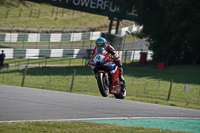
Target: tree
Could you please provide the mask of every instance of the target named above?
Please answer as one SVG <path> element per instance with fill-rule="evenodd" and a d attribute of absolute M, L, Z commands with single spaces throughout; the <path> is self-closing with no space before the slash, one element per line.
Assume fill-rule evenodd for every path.
<path fill-rule="evenodd" d="M 153 61 L 158 62 L 166 62 L 168 65 L 188 63 L 192 64 L 196 63 L 200 63 L 200 34 L 199 36 L 200 30 L 200 24 L 199 26 L 200 18 L 200 2 L 197 0 L 133 0 L 135 1 L 129 0 L 125 0 L 129 5 L 134 4 L 137 11 L 138 17 L 137 23 L 144 26 L 141 32 L 141 34 L 149 37 L 148 40 L 150 44 L 149 49 L 153 51 Z"/>

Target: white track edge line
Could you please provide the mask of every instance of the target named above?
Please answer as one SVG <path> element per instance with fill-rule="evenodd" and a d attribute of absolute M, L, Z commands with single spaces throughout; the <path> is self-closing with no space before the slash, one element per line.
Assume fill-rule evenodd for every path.
<path fill-rule="evenodd" d="M 37 120 L 20 120 L 4 121 L 0 121 L 0 123 L 7 122 L 12 122 L 10 123 L 15 122 L 21 122 L 36 121 L 88 121 L 92 120 L 90 121 L 95 120 L 110 120 L 123 119 L 121 120 L 130 119 L 193 119 L 200 120 L 200 118 L 186 117 L 109 117 L 107 118 L 86 118 L 70 119 L 53 119 Z"/>

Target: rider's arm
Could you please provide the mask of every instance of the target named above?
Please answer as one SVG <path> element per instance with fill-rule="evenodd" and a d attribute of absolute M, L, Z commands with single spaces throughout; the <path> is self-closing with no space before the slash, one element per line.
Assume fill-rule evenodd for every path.
<path fill-rule="evenodd" d="M 111 51 L 115 53 L 116 51 L 111 45 L 107 45 L 106 49 L 107 51 Z"/>
<path fill-rule="evenodd" d="M 119 59 L 119 55 L 117 54 L 115 49 L 110 45 L 107 45 L 106 49 L 108 53 L 111 53 L 114 58 Z"/>
<path fill-rule="evenodd" d="M 110 53 L 113 55 L 117 54 L 112 50 L 107 50 L 109 54 Z"/>
<path fill-rule="evenodd" d="M 91 51 L 90 58 L 91 59 L 95 54 L 96 47 Z"/>

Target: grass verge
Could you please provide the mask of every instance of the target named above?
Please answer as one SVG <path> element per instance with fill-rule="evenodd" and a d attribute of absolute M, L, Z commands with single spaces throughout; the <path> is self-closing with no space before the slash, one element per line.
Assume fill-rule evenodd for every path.
<path fill-rule="evenodd" d="M 182 107 L 187 108 L 200 109 L 200 89 L 199 76 L 200 72 L 199 65 L 187 65 L 167 67 L 166 69 L 157 69 L 151 64 L 142 65 L 137 62 L 129 63 L 123 65 L 124 72 L 124 76 L 126 81 L 127 89 L 127 95 L 126 100 L 130 100 L 146 102 L 165 105 Z M 96 81 L 90 67 L 80 66 L 70 66 L 72 67 L 56 68 L 32 68 L 28 69 L 25 81 L 25 87 L 29 87 L 59 91 L 69 92 L 71 86 L 71 82 L 74 69 L 76 69 L 76 74 L 73 89 L 74 93 L 86 94 L 100 96 L 100 95 Z M 23 69 L 20 68 L 10 69 L 3 69 L 0 73 L 0 83 L 9 85 L 20 86 L 22 81 Z M 72 59 L 70 64 L 81 64 L 85 60 L 77 59 Z M 172 90 L 169 102 L 167 99 L 169 92 L 170 83 L 173 78 Z M 184 91 L 185 84 L 189 87 L 189 91 Z M 57 61 L 52 61 L 51 64 L 53 64 Z M 109 97 L 113 97 L 113 95 L 109 95 Z M 63 61 L 63 64 L 68 63 Z M 59 64 L 60 60 L 56 63 Z"/>
<path fill-rule="evenodd" d="M 126 133 L 155 133 L 159 132 L 168 133 L 172 132 L 176 133 L 177 132 L 181 133 L 181 131 L 176 131 L 160 129 L 156 129 L 144 127 L 123 126 L 122 125 L 110 124 L 95 123 L 89 122 L 78 122 L 74 121 L 70 122 L 64 122 L 46 121 L 36 121 L 32 122 L 25 122 L 1 123 L 0 126 L 0 132 L 7 133 L 32 133 L 39 132 L 58 133 L 72 133 L 70 132 L 77 133 L 102 133 L 111 133 L 115 132 Z"/>
<path fill-rule="evenodd" d="M 29 28 L 33 28 L 34 25 L 36 29 L 36 25 L 41 26 L 42 26 L 42 30 L 46 28 L 48 28 L 48 26 L 57 27 L 57 28 L 61 26 L 66 27 L 82 27 L 93 28 L 93 30 L 107 30 L 109 25 L 109 22 L 108 17 L 94 14 L 76 11 L 60 8 L 55 7 L 49 4 L 40 3 L 42 4 L 40 4 L 28 1 L 26 1 L 23 3 L 19 3 L 15 0 L 7 0 L 7 4 L 0 5 L 0 16 L 1 24 L 6 24 L 9 28 L 8 24 L 15 25 L 27 25 L 30 27 L 26 30 L 29 30 Z M 120 28 L 132 25 L 135 22 L 131 21 L 123 20 L 120 24 Z M 116 24 L 116 22 L 113 23 L 113 28 L 115 28 Z M 20 28 L 15 26 L 13 30 Z M 24 27 L 22 26 L 21 26 L 22 29 Z"/>

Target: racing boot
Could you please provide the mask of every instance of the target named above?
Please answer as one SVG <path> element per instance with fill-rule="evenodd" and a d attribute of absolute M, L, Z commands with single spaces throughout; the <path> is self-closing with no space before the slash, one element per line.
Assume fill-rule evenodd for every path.
<path fill-rule="evenodd" d="M 119 67 L 119 76 L 120 84 L 122 84 L 124 88 L 125 86 L 126 88 L 125 80 L 122 74 L 123 74 L 123 70 L 122 67 Z"/>

